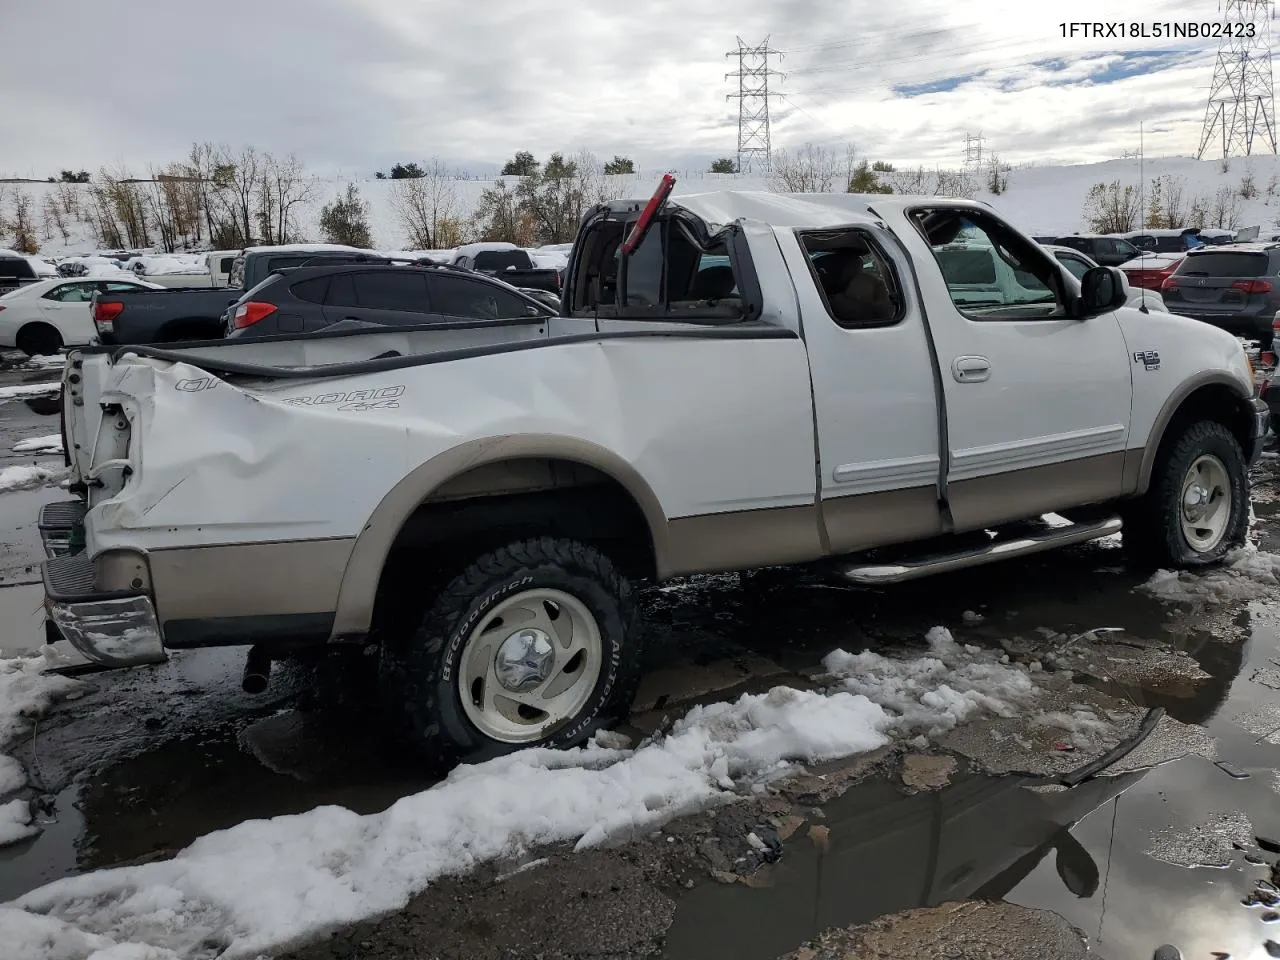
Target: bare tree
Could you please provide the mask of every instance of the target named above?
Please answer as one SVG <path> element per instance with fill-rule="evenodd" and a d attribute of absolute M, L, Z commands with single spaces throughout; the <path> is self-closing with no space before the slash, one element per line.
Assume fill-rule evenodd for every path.
<path fill-rule="evenodd" d="M 852 175 L 852 167 L 837 153 L 820 145 L 808 143 L 794 154 L 784 150 L 773 152 L 770 176 L 771 188 L 778 192 L 803 193 L 819 193 L 832 192 L 838 185 L 841 192 L 846 192 Z M 844 183 L 839 183 L 843 175 Z"/>
<path fill-rule="evenodd" d="M 70 232 L 64 210 L 57 196 L 52 193 L 47 193 L 44 198 L 42 206 L 42 220 L 44 228 L 44 236 L 46 240 L 52 240 L 55 232 L 60 235 L 64 244 L 70 240 Z"/>
<path fill-rule="evenodd" d="M 19 190 L 14 193 L 12 218 L 9 223 L 9 229 L 12 236 L 12 248 L 20 253 L 31 254 L 38 252 L 39 248 L 35 225 L 32 214 L 32 198 L 29 193 Z"/>
<path fill-rule="evenodd" d="M 1241 224 L 1240 196 L 1238 191 L 1225 186 L 1219 188 L 1214 195 L 1210 215 L 1211 225 L 1219 229 L 1235 230 L 1239 228 Z"/>
<path fill-rule="evenodd" d="M 272 158 L 269 168 L 269 181 L 274 190 L 276 215 L 275 234 L 277 243 L 286 243 L 297 238 L 298 232 L 293 214 L 297 207 L 312 200 L 315 196 L 316 186 L 314 181 L 306 177 L 303 162 L 293 153 L 282 159 Z"/>
<path fill-rule="evenodd" d="M 253 146 L 246 146 L 237 153 L 233 153 L 228 146 L 218 148 L 213 175 L 214 184 L 218 191 L 225 194 L 227 204 L 234 213 L 243 244 L 248 245 L 254 241 L 254 221 L 259 210 L 260 190 L 262 179 L 262 157 Z"/>
<path fill-rule="evenodd" d="M 1084 204 L 1083 215 L 1091 230 L 1097 233 L 1119 233 L 1131 231 L 1140 221 L 1142 212 L 1140 192 L 1132 185 L 1121 185 L 1119 181 L 1108 183 L 1096 183 L 1090 189 Z"/>
<path fill-rule="evenodd" d="M 1166 175 L 1161 178 L 1163 198 L 1163 207 L 1164 223 L 1157 225 L 1169 229 L 1176 229 L 1184 226 L 1183 221 L 1186 215 L 1185 189 L 1186 183 L 1185 177 Z"/>
<path fill-rule="evenodd" d="M 408 246 L 413 249 L 430 249 L 443 248 L 450 245 L 443 242 L 445 232 L 455 232 L 459 219 L 459 201 L 454 178 L 438 158 L 434 158 L 426 165 L 423 177 L 397 180 L 392 188 L 394 210 L 408 238 Z"/>

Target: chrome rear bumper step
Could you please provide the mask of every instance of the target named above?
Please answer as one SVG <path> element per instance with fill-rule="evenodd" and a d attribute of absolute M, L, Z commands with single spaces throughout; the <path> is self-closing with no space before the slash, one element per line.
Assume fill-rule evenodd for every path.
<path fill-rule="evenodd" d="M 1023 556 L 1087 542 L 1119 533 L 1123 524 L 1117 516 L 1097 523 L 1068 525 L 1030 536 L 994 542 L 978 548 L 928 556 L 899 563 L 855 564 L 844 567 L 840 572 L 844 578 L 861 585 L 893 584 Z"/>

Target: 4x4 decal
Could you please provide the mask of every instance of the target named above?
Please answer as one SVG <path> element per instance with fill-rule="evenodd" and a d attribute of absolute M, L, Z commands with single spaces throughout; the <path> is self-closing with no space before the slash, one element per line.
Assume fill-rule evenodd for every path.
<path fill-rule="evenodd" d="M 377 409 L 399 409 L 398 399 L 405 391 L 404 385 L 394 385 L 374 390 L 359 390 L 346 393 L 335 392 L 308 396 L 285 398 L 283 402 L 294 405 L 313 406 L 335 406 L 339 411 L 360 412 Z"/>

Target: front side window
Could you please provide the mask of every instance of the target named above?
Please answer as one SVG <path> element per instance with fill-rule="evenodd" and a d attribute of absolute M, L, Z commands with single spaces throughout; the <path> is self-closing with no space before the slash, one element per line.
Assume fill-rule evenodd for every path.
<path fill-rule="evenodd" d="M 911 218 L 930 246 L 953 304 L 966 317 L 976 320 L 1015 320 L 1059 318 L 1066 315 L 1063 281 L 1060 273 L 1046 251 L 1023 238 L 1001 221 L 980 211 L 951 208 L 913 211 Z"/>
<path fill-rule="evenodd" d="M 852 329 L 893 325 L 901 319 L 902 298 L 896 277 L 886 258 L 869 234 L 855 228 L 802 234 L 801 242 L 810 262 L 811 270 L 828 313 L 839 326 Z"/>

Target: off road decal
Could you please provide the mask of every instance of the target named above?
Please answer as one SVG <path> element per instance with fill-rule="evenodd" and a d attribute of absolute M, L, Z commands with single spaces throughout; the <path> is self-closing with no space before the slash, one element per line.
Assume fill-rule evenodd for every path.
<path fill-rule="evenodd" d="M 405 391 L 404 385 L 394 385 L 383 388 L 360 390 L 345 393 L 335 392 L 308 396 L 284 398 L 283 402 L 294 405 L 311 406 L 335 406 L 339 411 L 360 412 L 379 409 L 399 409 L 398 399 Z"/>
<path fill-rule="evenodd" d="M 179 381 L 175 383 L 175 389 L 182 392 L 199 392 L 212 389 L 221 381 L 213 377 L 204 377 L 206 378 L 188 379 Z"/>

